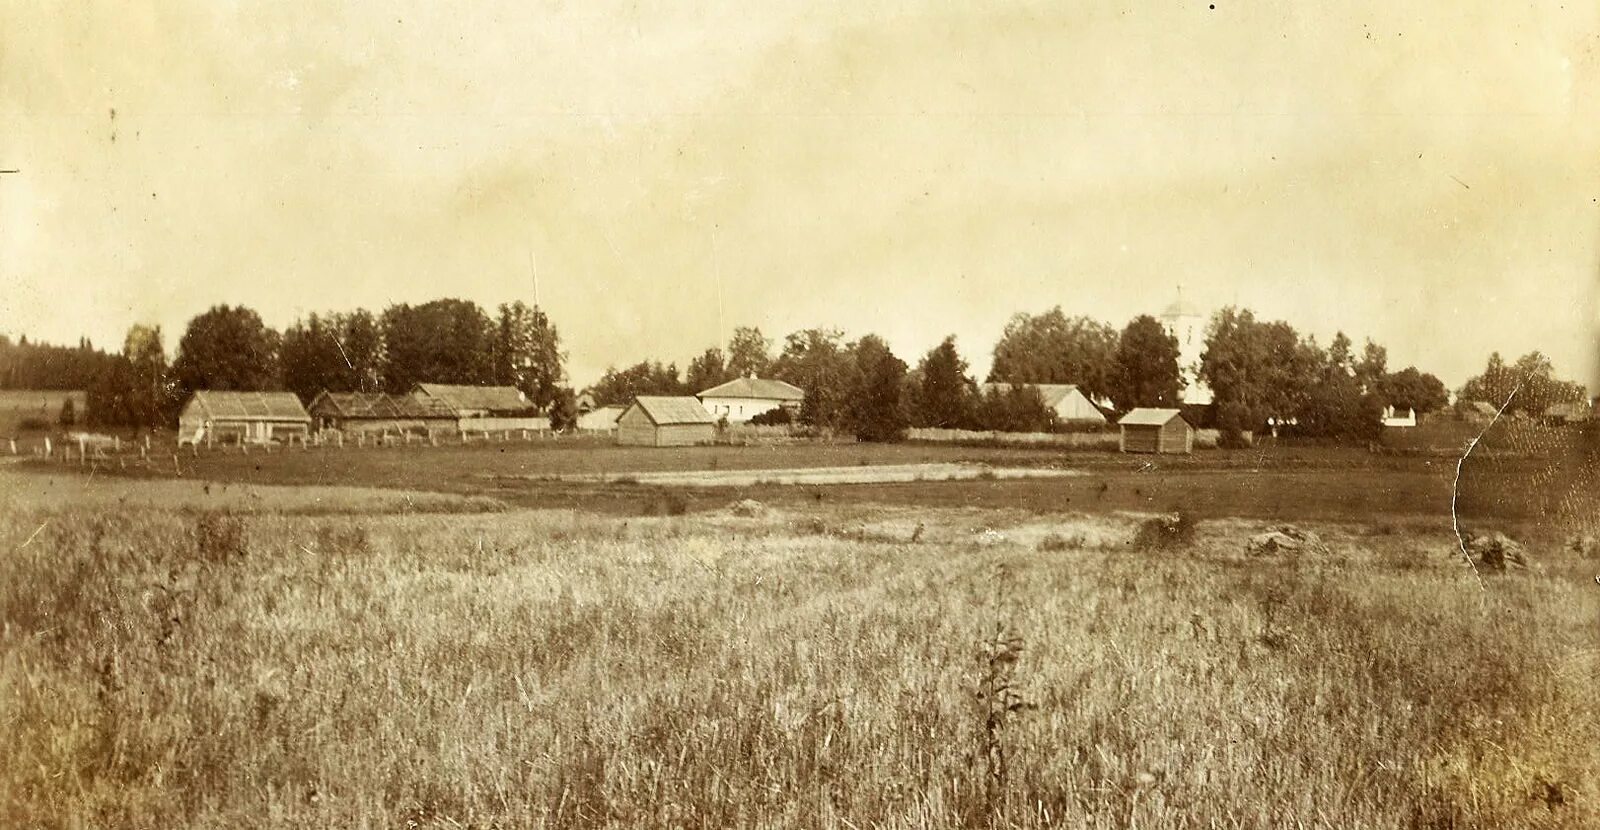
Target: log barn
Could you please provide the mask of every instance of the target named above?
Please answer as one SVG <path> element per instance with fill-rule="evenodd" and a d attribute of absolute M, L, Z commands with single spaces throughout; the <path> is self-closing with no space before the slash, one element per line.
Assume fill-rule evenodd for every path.
<path fill-rule="evenodd" d="M 294 393 L 201 390 L 194 393 L 179 414 L 179 443 L 199 443 L 220 440 L 236 443 L 266 443 L 291 436 L 305 437 L 310 431 L 311 417 Z"/>
<path fill-rule="evenodd" d="M 1121 428 L 1120 450 L 1127 453 L 1189 454 L 1193 451 L 1194 431 L 1178 409 L 1158 408 L 1136 408 L 1127 413 L 1118 423 Z"/>
<path fill-rule="evenodd" d="M 335 392 L 323 391 L 314 398 L 308 409 L 318 428 L 358 432 L 380 432 L 418 430 L 456 430 L 457 419 L 449 407 L 433 398 L 362 392 Z"/>
<path fill-rule="evenodd" d="M 619 445 L 664 447 L 709 444 L 715 441 L 717 420 L 695 397 L 671 397 L 639 396 L 617 419 L 617 441 Z"/>

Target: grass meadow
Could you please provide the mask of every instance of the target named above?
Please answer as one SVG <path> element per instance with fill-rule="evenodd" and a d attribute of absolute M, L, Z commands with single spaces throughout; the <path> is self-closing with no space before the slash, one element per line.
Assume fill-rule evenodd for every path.
<path fill-rule="evenodd" d="M 311 503 L 265 489 L 255 500 L 122 506 L 71 499 L 29 501 L 0 515 L 0 735 L 0 825 L 11 827 L 796 827 L 1411 828 L 1600 826 L 1600 649 L 1594 564 L 1562 549 L 1556 534 L 1530 539 L 1531 570 L 1478 576 L 1460 558 L 1446 517 L 1310 523 L 1327 548 L 1298 554 L 1248 555 L 1255 519 L 1202 519 L 1189 543 L 1136 546 L 1141 517 L 986 509 L 801 505 L 744 517 L 725 510 L 648 517 L 531 510 L 477 511 L 481 504 L 440 503 L 441 513 L 330 490 Z M 128 493 L 149 482 L 100 482 Z"/>

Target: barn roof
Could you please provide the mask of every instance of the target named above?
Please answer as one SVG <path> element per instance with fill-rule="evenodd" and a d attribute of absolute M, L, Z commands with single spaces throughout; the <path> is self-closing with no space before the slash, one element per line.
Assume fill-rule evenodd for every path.
<path fill-rule="evenodd" d="M 780 380 L 746 377 L 741 377 L 700 392 L 697 397 L 747 398 L 752 399 L 788 401 L 801 401 L 805 394 L 801 388 Z"/>
<path fill-rule="evenodd" d="M 407 419 L 452 418 L 455 412 L 440 399 L 423 396 L 408 396 L 360 392 L 333 392 L 323 391 L 313 400 L 309 409 L 318 415 L 329 414 L 352 419 Z"/>
<path fill-rule="evenodd" d="M 1468 408 L 1479 414 L 1493 416 L 1498 416 L 1500 411 L 1497 407 L 1490 403 L 1483 401 L 1473 401 L 1468 403 Z"/>
<path fill-rule="evenodd" d="M 485 386 L 417 383 L 416 390 L 427 396 L 438 399 L 455 411 L 472 410 L 509 411 L 527 410 L 533 408 L 520 391 L 510 386 Z"/>
<path fill-rule="evenodd" d="M 1164 426 L 1175 418 L 1182 418 L 1181 410 L 1169 408 L 1135 408 L 1122 417 L 1118 422 L 1120 425 L 1137 426 Z"/>
<path fill-rule="evenodd" d="M 1074 384 L 1022 384 L 1000 383 L 983 383 L 980 388 L 986 393 L 992 390 L 1002 394 L 1006 394 L 1016 387 L 1024 388 L 1031 387 L 1037 389 L 1046 406 L 1054 408 L 1070 395 L 1078 391 L 1078 386 Z"/>
<path fill-rule="evenodd" d="M 310 416 L 295 394 L 288 392 L 258 392 L 201 390 L 194 393 L 185 409 L 195 407 L 210 420 L 309 421 Z"/>
<path fill-rule="evenodd" d="M 717 423 L 717 417 L 708 412 L 695 397 L 638 396 L 633 403 L 657 426 L 682 424 Z"/>

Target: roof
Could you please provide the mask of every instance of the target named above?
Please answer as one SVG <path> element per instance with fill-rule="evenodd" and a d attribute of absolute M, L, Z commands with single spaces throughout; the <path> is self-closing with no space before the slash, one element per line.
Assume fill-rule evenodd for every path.
<path fill-rule="evenodd" d="M 403 419 L 454 418 L 454 411 L 442 400 L 424 396 L 407 396 L 360 392 L 333 392 L 323 391 L 313 400 L 310 409 L 320 414 L 330 412 L 344 418 Z"/>
<path fill-rule="evenodd" d="M 1013 387 L 1032 387 L 1037 389 L 1046 406 L 1053 408 L 1070 395 L 1078 391 L 1078 386 L 1071 384 L 1021 384 L 999 383 L 986 383 L 981 385 L 982 391 L 987 392 L 993 390 L 1002 394 L 1009 393 Z"/>
<path fill-rule="evenodd" d="M 1473 401 L 1467 405 L 1469 409 L 1480 414 L 1495 416 L 1499 415 L 1499 409 L 1492 404 L 1482 401 Z"/>
<path fill-rule="evenodd" d="M 1550 405 L 1545 412 L 1546 416 L 1570 419 L 1586 419 L 1591 415 L 1592 409 L 1591 404 L 1585 402 L 1569 401 Z"/>
<path fill-rule="evenodd" d="M 656 426 L 683 424 L 716 423 L 718 419 L 703 407 L 695 397 L 639 396 L 634 402 Z"/>
<path fill-rule="evenodd" d="M 202 390 L 195 392 L 184 408 L 197 407 L 209 420 L 242 420 L 277 421 L 281 420 L 310 421 L 310 416 L 296 395 L 290 392 L 258 392 Z"/>
<path fill-rule="evenodd" d="M 465 410 L 515 411 L 534 408 L 519 390 L 510 386 L 485 386 L 418 383 L 415 389 L 430 397 L 438 399 L 457 412 Z"/>
<path fill-rule="evenodd" d="M 802 389 L 784 381 L 749 377 L 740 377 L 698 393 L 698 398 L 715 397 L 789 401 L 801 401 L 805 394 Z"/>
<path fill-rule="evenodd" d="M 1118 422 L 1120 425 L 1135 426 L 1164 426 L 1173 419 L 1182 417 L 1181 411 L 1177 409 L 1163 408 L 1135 408 L 1122 417 Z"/>

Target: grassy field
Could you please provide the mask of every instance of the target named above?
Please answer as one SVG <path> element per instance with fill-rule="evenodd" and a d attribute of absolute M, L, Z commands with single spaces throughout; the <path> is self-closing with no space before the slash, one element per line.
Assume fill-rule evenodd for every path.
<path fill-rule="evenodd" d="M 1526 535 L 1535 569 L 1479 578 L 1465 565 L 1442 517 L 1302 520 L 1327 546 L 1295 555 L 1250 556 L 1244 546 L 1261 521 L 1219 517 L 1200 521 L 1194 539 L 1163 550 L 1135 543 L 1140 514 L 845 499 L 798 499 L 749 517 L 719 509 L 657 517 L 501 509 L 492 499 L 350 489 L 135 480 L 0 473 L 0 490 L 32 493 L 0 517 L 0 733 L 0 825 L 20 827 L 1397 827 L 1592 827 L 1600 823 L 1600 666 L 1594 565 L 1561 548 L 1558 527 Z"/>

